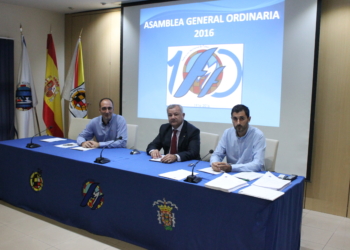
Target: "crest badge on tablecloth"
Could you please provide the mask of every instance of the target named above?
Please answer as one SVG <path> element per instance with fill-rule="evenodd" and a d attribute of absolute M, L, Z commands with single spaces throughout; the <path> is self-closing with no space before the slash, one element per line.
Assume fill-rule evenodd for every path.
<path fill-rule="evenodd" d="M 80 206 L 84 207 L 87 206 L 91 208 L 93 210 L 95 210 L 99 208 L 103 205 L 104 201 L 104 194 L 99 184 L 95 182 L 91 181 L 87 181 L 83 186 L 83 190 L 82 195 L 83 193 L 83 199 L 81 202 Z"/>
<path fill-rule="evenodd" d="M 30 177 L 30 185 L 33 189 L 35 191 L 41 191 L 43 187 L 44 182 L 42 176 L 42 171 L 43 170 L 39 169 L 37 171 L 32 173 Z"/>
<path fill-rule="evenodd" d="M 156 206 L 160 209 L 158 210 L 157 211 L 157 215 L 159 223 L 159 224 L 163 224 L 163 225 L 166 231 L 167 230 L 172 231 L 175 226 L 175 214 L 173 211 L 173 210 L 175 207 L 178 211 L 178 207 L 175 204 L 170 201 L 166 201 L 164 197 L 163 200 L 158 200 L 153 202 L 153 206 L 158 205 Z"/>

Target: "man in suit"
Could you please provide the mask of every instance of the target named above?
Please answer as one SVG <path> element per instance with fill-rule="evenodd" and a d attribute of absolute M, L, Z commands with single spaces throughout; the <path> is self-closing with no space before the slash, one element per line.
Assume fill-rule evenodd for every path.
<path fill-rule="evenodd" d="M 191 124 L 184 120 L 185 114 L 181 105 L 174 104 L 167 107 L 167 111 L 168 119 L 169 123 L 161 125 L 159 132 L 157 136 L 148 146 L 146 150 L 147 154 L 151 155 L 153 159 L 161 158 L 161 162 L 166 163 L 171 163 L 177 161 L 186 161 L 194 159 L 200 159 L 200 130 Z M 162 147 L 166 156 L 162 157 L 159 151 Z"/>

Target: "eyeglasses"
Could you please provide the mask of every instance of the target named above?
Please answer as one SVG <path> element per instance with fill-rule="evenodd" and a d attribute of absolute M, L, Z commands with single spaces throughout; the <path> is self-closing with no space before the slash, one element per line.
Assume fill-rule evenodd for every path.
<path fill-rule="evenodd" d="M 108 110 L 112 110 L 112 107 L 102 107 L 101 109 L 104 111 L 108 109 Z"/>

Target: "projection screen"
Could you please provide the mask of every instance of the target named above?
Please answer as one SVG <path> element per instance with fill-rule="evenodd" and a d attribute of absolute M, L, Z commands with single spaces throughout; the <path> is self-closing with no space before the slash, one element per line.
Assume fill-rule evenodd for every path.
<path fill-rule="evenodd" d="M 202 131 L 221 135 L 225 129 L 232 126 L 230 115 L 231 110 L 234 105 L 241 103 L 249 107 L 251 114 L 250 125 L 255 126 L 262 130 L 267 138 L 279 140 L 279 145 L 275 172 L 306 176 L 308 155 L 313 79 L 315 42 L 317 11 L 317 0 L 258 0 L 244 1 L 218 0 L 216 1 L 175 1 L 123 7 L 122 76 L 122 114 L 129 124 L 138 124 L 137 146 L 138 150 L 144 150 L 157 134 L 160 125 L 167 122 L 166 108 L 168 104 L 179 103 L 184 107 L 185 119 L 195 125 Z"/>

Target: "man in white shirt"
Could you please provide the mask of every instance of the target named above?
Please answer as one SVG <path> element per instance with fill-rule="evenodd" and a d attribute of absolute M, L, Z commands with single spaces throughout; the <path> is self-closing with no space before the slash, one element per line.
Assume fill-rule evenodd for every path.
<path fill-rule="evenodd" d="M 231 112 L 231 116 L 233 127 L 225 130 L 223 135 L 217 147 L 211 157 L 210 162 L 214 171 L 236 172 L 251 171 L 264 171 L 264 163 L 266 144 L 264 134 L 257 128 L 250 126 L 249 123 L 251 119 L 248 107 L 240 104 L 233 107 Z M 228 163 L 221 162 L 226 157 Z"/>

